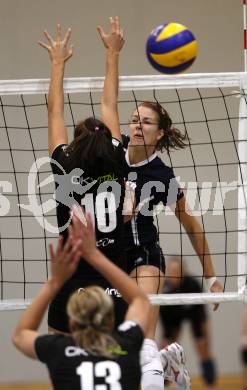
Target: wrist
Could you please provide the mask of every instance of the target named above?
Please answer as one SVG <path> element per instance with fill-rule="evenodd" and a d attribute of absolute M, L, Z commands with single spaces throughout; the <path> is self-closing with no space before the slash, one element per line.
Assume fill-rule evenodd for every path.
<path fill-rule="evenodd" d="M 85 257 L 88 262 L 93 263 L 96 261 L 97 261 L 98 258 L 100 253 L 101 253 L 97 248 L 96 246 L 94 249 L 90 250 L 89 254 Z"/>
<path fill-rule="evenodd" d="M 108 48 L 107 50 L 107 54 L 109 55 L 118 57 L 120 52 L 120 50 L 117 50 L 112 48 Z"/>
<path fill-rule="evenodd" d="M 217 280 L 216 276 L 211 276 L 213 277 L 208 277 L 206 278 L 205 276 L 205 282 L 207 290 L 210 291 L 212 286 L 215 282 Z"/>
<path fill-rule="evenodd" d="M 51 276 L 51 278 L 50 276 L 46 283 L 48 287 L 51 291 L 55 293 L 60 290 L 61 286 L 62 288 L 63 283 L 59 280 L 58 279 Z"/>
<path fill-rule="evenodd" d="M 52 66 L 64 68 L 65 64 L 65 61 L 61 59 L 52 59 Z"/>

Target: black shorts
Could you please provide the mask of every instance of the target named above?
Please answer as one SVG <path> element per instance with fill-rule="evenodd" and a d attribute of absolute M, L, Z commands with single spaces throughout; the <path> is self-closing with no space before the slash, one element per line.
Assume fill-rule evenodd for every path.
<path fill-rule="evenodd" d="M 115 318 L 115 327 L 116 327 L 123 322 L 128 306 L 116 289 L 111 286 L 106 280 L 102 278 L 98 278 L 94 279 L 92 277 L 85 279 L 72 279 L 68 281 L 55 298 L 51 303 L 48 310 L 48 326 L 60 331 L 64 332 L 69 333 L 68 318 L 66 311 L 67 305 L 70 295 L 81 288 L 85 288 L 92 285 L 96 285 L 103 288 L 107 294 L 111 295 L 114 304 Z"/>
<path fill-rule="evenodd" d="M 161 247 L 156 243 L 152 243 L 146 245 L 140 246 L 136 246 L 126 251 L 127 263 L 127 273 L 131 273 L 136 267 L 144 265 L 149 265 L 157 267 L 161 271 L 165 274 L 165 258 L 162 251 Z"/>
<path fill-rule="evenodd" d="M 204 325 L 207 319 L 207 314 L 206 309 L 204 305 L 176 305 L 172 306 L 160 306 L 160 318 L 163 325 L 165 329 L 165 337 L 169 340 L 173 340 L 175 335 L 178 333 L 181 328 L 183 322 L 187 320 L 190 322 L 194 336 L 196 339 L 204 337 Z"/>

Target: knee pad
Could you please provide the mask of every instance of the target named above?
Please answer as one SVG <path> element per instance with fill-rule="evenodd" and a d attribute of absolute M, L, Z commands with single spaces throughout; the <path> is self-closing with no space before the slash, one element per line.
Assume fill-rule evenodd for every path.
<path fill-rule="evenodd" d="M 242 346 L 241 353 L 241 360 L 244 365 L 247 365 L 247 348 L 243 348 Z"/>
<path fill-rule="evenodd" d="M 149 339 L 145 339 L 140 353 L 140 362 L 142 370 L 143 373 L 149 371 L 155 370 L 156 371 L 161 371 L 163 374 L 163 368 L 160 357 L 157 345 L 154 340 Z"/>
<path fill-rule="evenodd" d="M 211 359 L 207 359 L 209 360 L 204 361 L 201 363 L 202 375 L 204 379 L 204 380 L 208 385 L 212 385 L 215 383 L 216 377 L 216 373 L 215 364 L 213 360 Z"/>

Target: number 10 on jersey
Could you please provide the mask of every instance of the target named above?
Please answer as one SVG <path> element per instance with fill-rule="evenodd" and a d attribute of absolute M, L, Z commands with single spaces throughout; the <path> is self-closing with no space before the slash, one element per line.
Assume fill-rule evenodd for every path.
<path fill-rule="evenodd" d="M 115 196 L 113 192 L 101 192 L 96 195 L 94 202 L 94 194 L 90 193 L 85 194 L 85 195 L 81 200 L 81 204 L 85 209 L 85 213 L 90 213 L 93 219 L 94 228 L 97 222 L 97 227 L 100 232 L 104 233 L 108 233 L 114 231 L 117 225 L 117 209 Z"/>

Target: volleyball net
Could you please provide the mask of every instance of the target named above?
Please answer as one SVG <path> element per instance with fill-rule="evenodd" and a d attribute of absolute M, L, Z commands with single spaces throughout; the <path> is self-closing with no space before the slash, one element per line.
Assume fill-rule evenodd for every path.
<path fill-rule="evenodd" d="M 127 134 L 130 115 L 142 101 L 157 101 L 167 109 L 175 126 L 189 135 L 189 144 L 186 149 L 160 155 L 164 162 L 172 167 L 185 193 L 191 213 L 198 218 L 205 232 L 214 264 L 217 277 L 224 286 L 224 294 L 189 294 L 153 295 L 149 297 L 154 304 L 189 304 L 246 300 L 245 290 L 247 270 L 247 95 L 247 76 L 243 73 L 191 74 L 175 76 L 138 76 L 120 77 L 119 106 L 121 129 Z M 0 310 L 21 309 L 27 306 L 40 287 L 48 277 L 49 269 L 49 258 L 48 247 L 51 242 L 56 244 L 58 232 L 56 222 L 56 202 L 54 198 L 54 179 L 51 172 L 47 148 L 47 97 L 49 80 L 15 80 L 0 82 Z M 182 261 L 204 288 L 203 270 L 185 232 L 171 209 L 159 205 L 155 212 L 160 243 L 166 258 L 181 257 Z M 94 115 L 100 118 L 100 101 L 104 78 L 78 78 L 65 80 L 65 119 L 71 141 L 75 124 L 83 118 Z"/>

